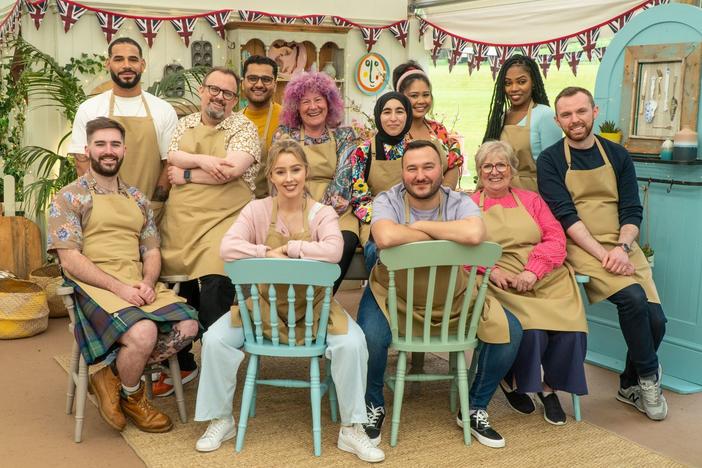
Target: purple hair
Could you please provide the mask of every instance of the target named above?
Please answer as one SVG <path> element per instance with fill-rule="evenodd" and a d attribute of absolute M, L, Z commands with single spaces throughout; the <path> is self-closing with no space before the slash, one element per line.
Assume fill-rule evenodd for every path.
<path fill-rule="evenodd" d="M 341 94 L 336 84 L 327 74 L 320 72 L 304 72 L 294 76 L 285 88 L 283 102 L 283 107 L 279 119 L 280 123 L 292 128 L 299 128 L 303 124 L 299 112 L 299 104 L 304 94 L 311 91 L 320 93 L 327 100 L 328 112 L 326 120 L 326 125 L 331 128 L 335 128 L 342 122 L 344 113 L 344 103 Z"/>

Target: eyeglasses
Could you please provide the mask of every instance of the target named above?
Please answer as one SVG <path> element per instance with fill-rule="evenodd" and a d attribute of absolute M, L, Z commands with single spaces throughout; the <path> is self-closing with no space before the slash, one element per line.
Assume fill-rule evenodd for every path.
<path fill-rule="evenodd" d="M 222 89 L 217 86 L 213 85 L 205 85 L 205 87 L 210 95 L 210 96 L 215 97 L 221 93 L 224 100 L 230 101 L 237 97 L 237 93 L 227 90 Z"/>
<path fill-rule="evenodd" d="M 272 84 L 274 81 L 274 77 L 270 76 L 247 75 L 245 78 L 249 84 L 254 85 L 260 80 L 263 84 L 267 86 Z"/>
<path fill-rule="evenodd" d="M 490 174 L 493 170 L 493 168 L 497 170 L 500 174 L 506 172 L 509 166 L 505 163 L 498 163 L 494 164 L 490 163 L 486 163 L 481 166 L 481 171 L 485 174 Z"/>

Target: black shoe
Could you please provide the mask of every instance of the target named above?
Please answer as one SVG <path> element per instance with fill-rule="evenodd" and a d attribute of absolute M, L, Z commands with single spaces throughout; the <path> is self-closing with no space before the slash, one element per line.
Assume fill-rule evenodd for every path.
<path fill-rule="evenodd" d="M 544 419 L 551 424 L 558 425 L 564 425 L 566 422 L 566 415 L 561 406 L 558 398 L 555 392 L 545 396 L 540 392 L 536 394 L 544 408 Z"/>
<path fill-rule="evenodd" d="M 510 407 L 515 411 L 521 414 L 527 415 L 533 413 L 535 410 L 535 405 L 531 397 L 527 394 L 523 393 L 519 393 L 515 390 L 511 390 L 504 385 L 502 380 L 499 385 L 505 396 Z"/>
<path fill-rule="evenodd" d="M 385 410 L 383 406 L 376 407 L 372 404 L 367 404 L 367 415 L 369 422 L 363 425 L 366 433 L 371 441 L 371 442 L 375 447 L 379 446 L 381 439 L 381 432 L 382 426 L 385 416 Z"/>
<path fill-rule="evenodd" d="M 474 412 L 470 417 L 470 427 L 472 436 L 481 444 L 492 448 L 501 448 L 505 446 L 505 440 L 501 435 L 490 426 L 488 414 L 485 410 L 479 409 Z M 456 421 L 460 428 L 464 427 L 462 420 L 462 415 L 459 410 Z"/>

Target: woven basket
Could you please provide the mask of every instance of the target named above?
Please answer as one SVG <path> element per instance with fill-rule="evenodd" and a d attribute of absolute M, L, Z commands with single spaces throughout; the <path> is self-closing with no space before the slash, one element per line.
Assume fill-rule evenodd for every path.
<path fill-rule="evenodd" d="M 49 310 L 45 293 L 41 286 L 28 281 L 9 279 L 2 279 L 0 283 L 0 339 L 12 339 L 32 336 L 45 331 L 48 327 Z"/>
<path fill-rule="evenodd" d="M 61 276 L 58 264 L 49 264 L 32 271 L 29 276 L 29 280 L 41 286 L 46 293 L 49 309 L 49 318 L 56 318 L 68 316 L 68 312 L 61 297 L 56 294 L 56 289 L 63 284 L 63 279 Z"/>

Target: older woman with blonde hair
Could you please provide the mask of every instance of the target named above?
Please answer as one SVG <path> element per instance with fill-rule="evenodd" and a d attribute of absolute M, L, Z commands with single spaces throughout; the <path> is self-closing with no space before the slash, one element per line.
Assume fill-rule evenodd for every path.
<path fill-rule="evenodd" d="M 510 144 L 500 141 L 488 141 L 481 146 L 475 158 L 479 181 L 479 190 L 471 196 L 481 209 L 488 234 L 486 240 L 499 243 L 503 249 L 502 256 L 490 274 L 489 292 L 505 307 L 514 313 L 521 322 L 524 332 L 517 358 L 501 385 L 511 407 L 520 413 L 529 414 L 535 410 L 534 402 L 528 393 L 535 393 L 544 408 L 544 417 L 548 423 L 560 425 L 567 421 L 555 392 L 559 390 L 580 395 L 587 394 L 584 366 L 587 327 L 583 304 L 572 267 L 564 263 L 566 256 L 566 240 L 564 231 L 538 193 L 511 187 L 512 181 L 517 172 L 519 162 Z"/>
<path fill-rule="evenodd" d="M 271 196 L 264 199 L 250 201 L 221 241 L 220 253 L 224 262 L 248 258 L 301 258 L 337 263 L 341 255 L 343 244 L 337 215 L 332 208 L 316 201 L 309 196 L 307 184 L 311 169 L 303 149 L 296 141 L 282 140 L 273 145 L 269 151 L 267 173 Z M 368 463 L 384 460 L 384 451 L 373 446 L 362 425 L 368 422 L 364 399 L 368 354 L 365 338 L 361 329 L 337 302 L 333 301 L 329 317 L 326 355 L 331 361 L 331 374 L 336 387 L 341 423 L 337 444 L 340 449 L 352 453 Z M 223 442 L 236 436 L 236 427 L 232 412 L 237 370 L 245 355 L 238 349 L 245 343 L 238 307 L 233 307 L 231 316 L 226 314 L 213 324 L 203 336 L 201 374 L 197 397 L 195 421 L 210 421 L 208 427 L 196 444 L 197 451 L 207 452 L 218 449 Z M 297 337 L 304 337 L 306 298 L 298 295 L 296 299 Z M 287 342 L 287 309 L 281 315 L 279 324 L 281 341 Z M 315 313 L 322 309 L 323 293 L 315 297 Z M 261 308 L 268 306 L 261 297 Z"/>

